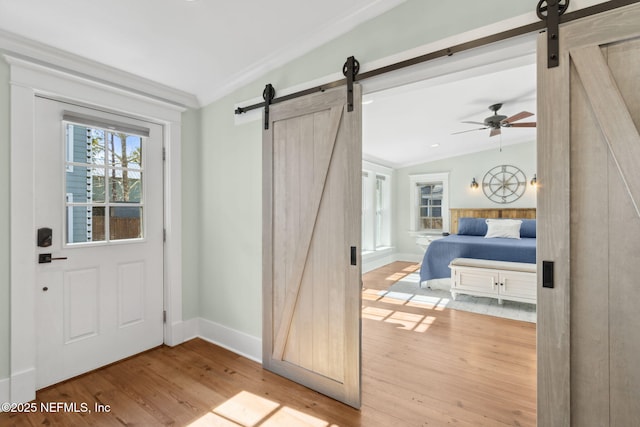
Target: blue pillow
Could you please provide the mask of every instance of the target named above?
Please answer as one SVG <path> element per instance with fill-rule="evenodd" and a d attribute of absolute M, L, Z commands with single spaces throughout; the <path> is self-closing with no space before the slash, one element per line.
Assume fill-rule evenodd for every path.
<path fill-rule="evenodd" d="M 520 230 L 520 237 L 536 238 L 536 220 L 534 219 L 522 219 L 522 222 Z"/>
<path fill-rule="evenodd" d="M 477 218 L 463 217 L 459 219 L 458 228 L 458 235 L 483 236 L 485 236 L 487 232 L 486 218 Z"/>

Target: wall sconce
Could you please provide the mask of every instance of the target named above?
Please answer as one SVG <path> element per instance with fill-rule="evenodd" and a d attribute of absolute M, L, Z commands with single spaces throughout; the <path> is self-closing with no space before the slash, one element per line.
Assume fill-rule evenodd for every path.
<path fill-rule="evenodd" d="M 530 182 L 531 186 L 535 187 L 533 188 L 537 187 L 537 178 L 535 173 L 534 175 Z"/>
<path fill-rule="evenodd" d="M 475 189 L 474 190 L 478 188 L 479 186 L 478 182 L 475 180 L 475 176 L 472 180 L 471 185 L 470 184 L 471 189 Z"/>

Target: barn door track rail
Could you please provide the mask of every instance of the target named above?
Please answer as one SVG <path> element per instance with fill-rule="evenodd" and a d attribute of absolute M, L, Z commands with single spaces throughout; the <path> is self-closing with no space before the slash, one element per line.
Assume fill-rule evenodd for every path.
<path fill-rule="evenodd" d="M 343 74 L 345 78 L 276 98 L 273 86 L 266 85 L 272 89 L 268 93 L 266 87 L 263 96 L 264 102 L 237 108 L 234 114 L 241 114 L 259 108 L 265 107 L 265 129 L 268 129 L 268 110 L 270 105 L 337 87 L 347 85 L 347 97 L 348 111 L 353 111 L 353 83 L 418 64 L 465 51 L 529 33 L 546 31 L 548 43 L 548 68 L 558 67 L 559 63 L 559 25 L 568 22 L 640 2 L 640 0 L 613 0 L 565 14 L 571 0 L 539 0 L 535 11 L 540 21 L 525 25 L 456 45 L 365 72 L 359 74 L 360 65 L 354 57 L 349 57 L 343 67 Z M 271 98 L 265 96 L 265 94 L 272 94 Z"/>

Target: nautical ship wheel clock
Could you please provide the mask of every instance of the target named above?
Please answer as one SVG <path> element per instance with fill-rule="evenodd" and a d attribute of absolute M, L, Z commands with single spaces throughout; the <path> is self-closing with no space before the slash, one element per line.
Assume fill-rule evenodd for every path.
<path fill-rule="evenodd" d="M 526 187 L 526 176 L 519 168 L 509 165 L 499 165 L 489 170 L 483 178 L 482 186 L 485 196 L 494 202 L 502 204 L 512 203 L 520 198 L 524 194 Z"/>

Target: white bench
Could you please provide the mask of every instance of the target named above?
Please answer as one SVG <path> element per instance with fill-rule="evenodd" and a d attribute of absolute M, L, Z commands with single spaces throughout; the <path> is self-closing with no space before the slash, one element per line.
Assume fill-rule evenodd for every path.
<path fill-rule="evenodd" d="M 478 259 L 464 258 L 455 258 L 449 265 L 451 272 L 451 296 L 455 300 L 458 294 L 466 294 L 470 295 L 497 298 L 500 305 L 503 300 L 509 300 L 536 304 L 536 264 Z"/>

